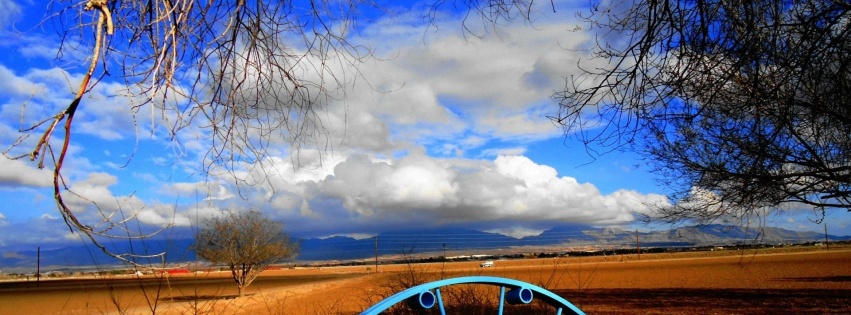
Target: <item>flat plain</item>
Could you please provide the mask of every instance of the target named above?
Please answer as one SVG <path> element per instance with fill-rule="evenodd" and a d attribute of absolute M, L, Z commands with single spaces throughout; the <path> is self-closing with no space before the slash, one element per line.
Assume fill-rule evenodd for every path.
<path fill-rule="evenodd" d="M 395 291 L 395 287 L 409 281 L 428 281 L 459 276 L 482 275 L 512 278 L 542 286 L 562 296 L 589 314 L 851 314 L 851 248 L 809 248 L 790 249 L 728 250 L 680 253 L 504 260 L 497 260 L 493 268 L 479 268 L 479 261 L 416 264 L 379 265 L 376 273 L 375 266 L 349 266 L 284 269 L 266 271 L 248 288 L 245 297 L 235 297 L 236 290 L 226 273 L 198 273 L 163 277 L 126 275 L 102 278 L 43 280 L 37 288 L 34 282 L 0 282 L 0 314 L 356 314 Z"/>

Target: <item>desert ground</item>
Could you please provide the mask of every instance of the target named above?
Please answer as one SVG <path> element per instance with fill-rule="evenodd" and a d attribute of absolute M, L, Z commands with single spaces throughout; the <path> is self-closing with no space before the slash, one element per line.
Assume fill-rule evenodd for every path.
<path fill-rule="evenodd" d="M 378 265 L 377 273 L 374 266 L 350 266 L 285 269 L 265 271 L 246 291 L 245 297 L 236 297 L 236 289 L 225 273 L 199 273 L 164 277 L 148 276 L 116 276 L 111 278 L 44 280 L 36 287 L 34 282 L 0 282 L 0 314 L 356 314 L 396 291 L 396 287 L 408 281 L 428 281 L 457 276 L 483 275 L 513 278 L 541 286 L 559 294 L 589 314 L 851 314 L 851 248 L 812 248 L 795 250 L 725 250 L 690 253 L 678 253 L 510 260 L 497 260 L 493 268 L 479 268 L 479 261 L 423 264 Z"/>

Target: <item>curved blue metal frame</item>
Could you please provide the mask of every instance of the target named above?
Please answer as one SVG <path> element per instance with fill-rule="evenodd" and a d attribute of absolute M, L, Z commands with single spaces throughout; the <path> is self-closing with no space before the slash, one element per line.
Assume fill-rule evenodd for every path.
<path fill-rule="evenodd" d="M 557 315 L 565 314 L 584 315 L 586 314 L 568 301 L 552 292 L 538 286 L 517 280 L 505 278 L 486 276 L 468 276 L 435 281 L 415 286 L 395 294 L 375 304 L 360 314 L 363 315 L 376 315 L 396 304 L 407 300 L 409 305 L 429 308 L 435 304 L 439 305 L 440 313 L 446 315 L 439 288 L 453 285 L 468 284 L 478 284 L 500 286 L 499 315 L 503 314 L 504 301 L 510 304 L 528 303 L 532 301 L 533 294 L 557 309 Z M 505 288 L 511 289 L 506 295 Z"/>

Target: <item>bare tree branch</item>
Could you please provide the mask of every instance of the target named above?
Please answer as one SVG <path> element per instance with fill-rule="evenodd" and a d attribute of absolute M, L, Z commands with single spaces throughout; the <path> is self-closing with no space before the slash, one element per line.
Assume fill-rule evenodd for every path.
<path fill-rule="evenodd" d="M 85 107 L 84 96 L 103 78 L 123 81 L 127 88 L 126 109 L 135 114 L 143 108 L 151 108 L 151 133 L 166 132 L 184 157 L 199 160 L 206 172 L 220 169 L 232 173 L 245 165 L 262 168 L 265 164 L 259 162 L 271 156 L 270 148 L 289 146 L 295 151 L 301 146 L 329 147 L 320 113 L 330 101 L 345 97 L 346 89 L 357 77 L 356 66 L 371 54 L 371 49 L 348 42 L 361 7 L 372 5 L 365 1 L 263 1 L 129 0 L 52 1 L 49 7 L 59 9 L 47 14 L 49 21 L 57 21 L 63 32 L 60 54 L 80 47 L 91 50 L 86 61 L 88 65 L 72 102 L 52 117 L 38 119 L 28 128 L 23 129 L 15 147 L 28 144 L 23 140 L 32 135 L 40 135 L 29 153 L 12 158 L 27 157 L 42 169 L 49 154 L 52 159 L 54 194 L 59 211 L 72 231 L 82 233 L 98 247 L 117 258 L 127 261 L 126 253 L 111 253 L 98 239 L 102 237 L 143 237 L 147 235 L 130 235 L 119 229 L 129 218 L 118 219 L 107 211 L 99 211 L 105 222 L 79 217 L 65 195 L 69 190 L 62 173 L 71 143 L 75 114 Z M 205 142 L 206 152 L 195 152 L 179 146 L 189 140 Z M 61 148 L 54 150 L 52 138 L 62 131 Z M 182 135 L 186 129 L 199 133 L 200 139 Z M 252 185 L 256 182 L 234 177 L 238 185 Z M 65 25 L 66 21 L 77 21 L 77 25 Z"/>
<path fill-rule="evenodd" d="M 596 7 L 585 19 L 603 40 L 598 43 L 596 57 L 610 61 L 611 68 L 589 69 L 568 81 L 568 89 L 556 96 L 561 99 L 561 112 L 553 119 L 591 147 L 635 149 L 655 162 L 655 170 L 664 184 L 675 192 L 670 195 L 677 205 L 661 209 L 660 216 L 670 220 L 690 219 L 704 222 L 722 218 L 745 218 L 759 209 L 776 209 L 787 204 L 851 209 L 848 197 L 851 186 L 848 133 L 851 129 L 851 113 L 846 92 L 850 86 L 851 14 L 847 4 L 833 1 L 805 1 L 792 3 L 768 0 L 764 1 L 637 1 L 628 6 Z"/>

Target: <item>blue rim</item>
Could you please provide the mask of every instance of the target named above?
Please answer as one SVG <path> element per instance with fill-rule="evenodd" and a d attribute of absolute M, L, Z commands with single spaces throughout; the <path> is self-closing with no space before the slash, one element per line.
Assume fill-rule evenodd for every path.
<path fill-rule="evenodd" d="M 467 276 L 440 280 L 418 285 L 397 293 L 375 304 L 360 314 L 363 315 L 376 315 L 401 302 L 408 301 L 413 297 L 417 299 L 423 296 L 436 296 L 436 302 L 439 306 L 440 313 L 445 315 L 444 305 L 440 293 L 440 288 L 454 285 L 467 284 L 476 284 L 496 286 L 501 287 L 500 293 L 499 314 L 503 313 L 504 300 L 510 303 L 531 303 L 533 295 L 557 309 L 557 315 L 566 314 L 585 315 L 585 313 L 565 299 L 548 290 L 532 284 L 517 280 L 499 277 L 483 276 Z M 422 303 L 422 308 L 429 308 L 435 304 L 433 298 L 431 303 Z M 506 297 L 506 289 L 511 290 Z"/>

